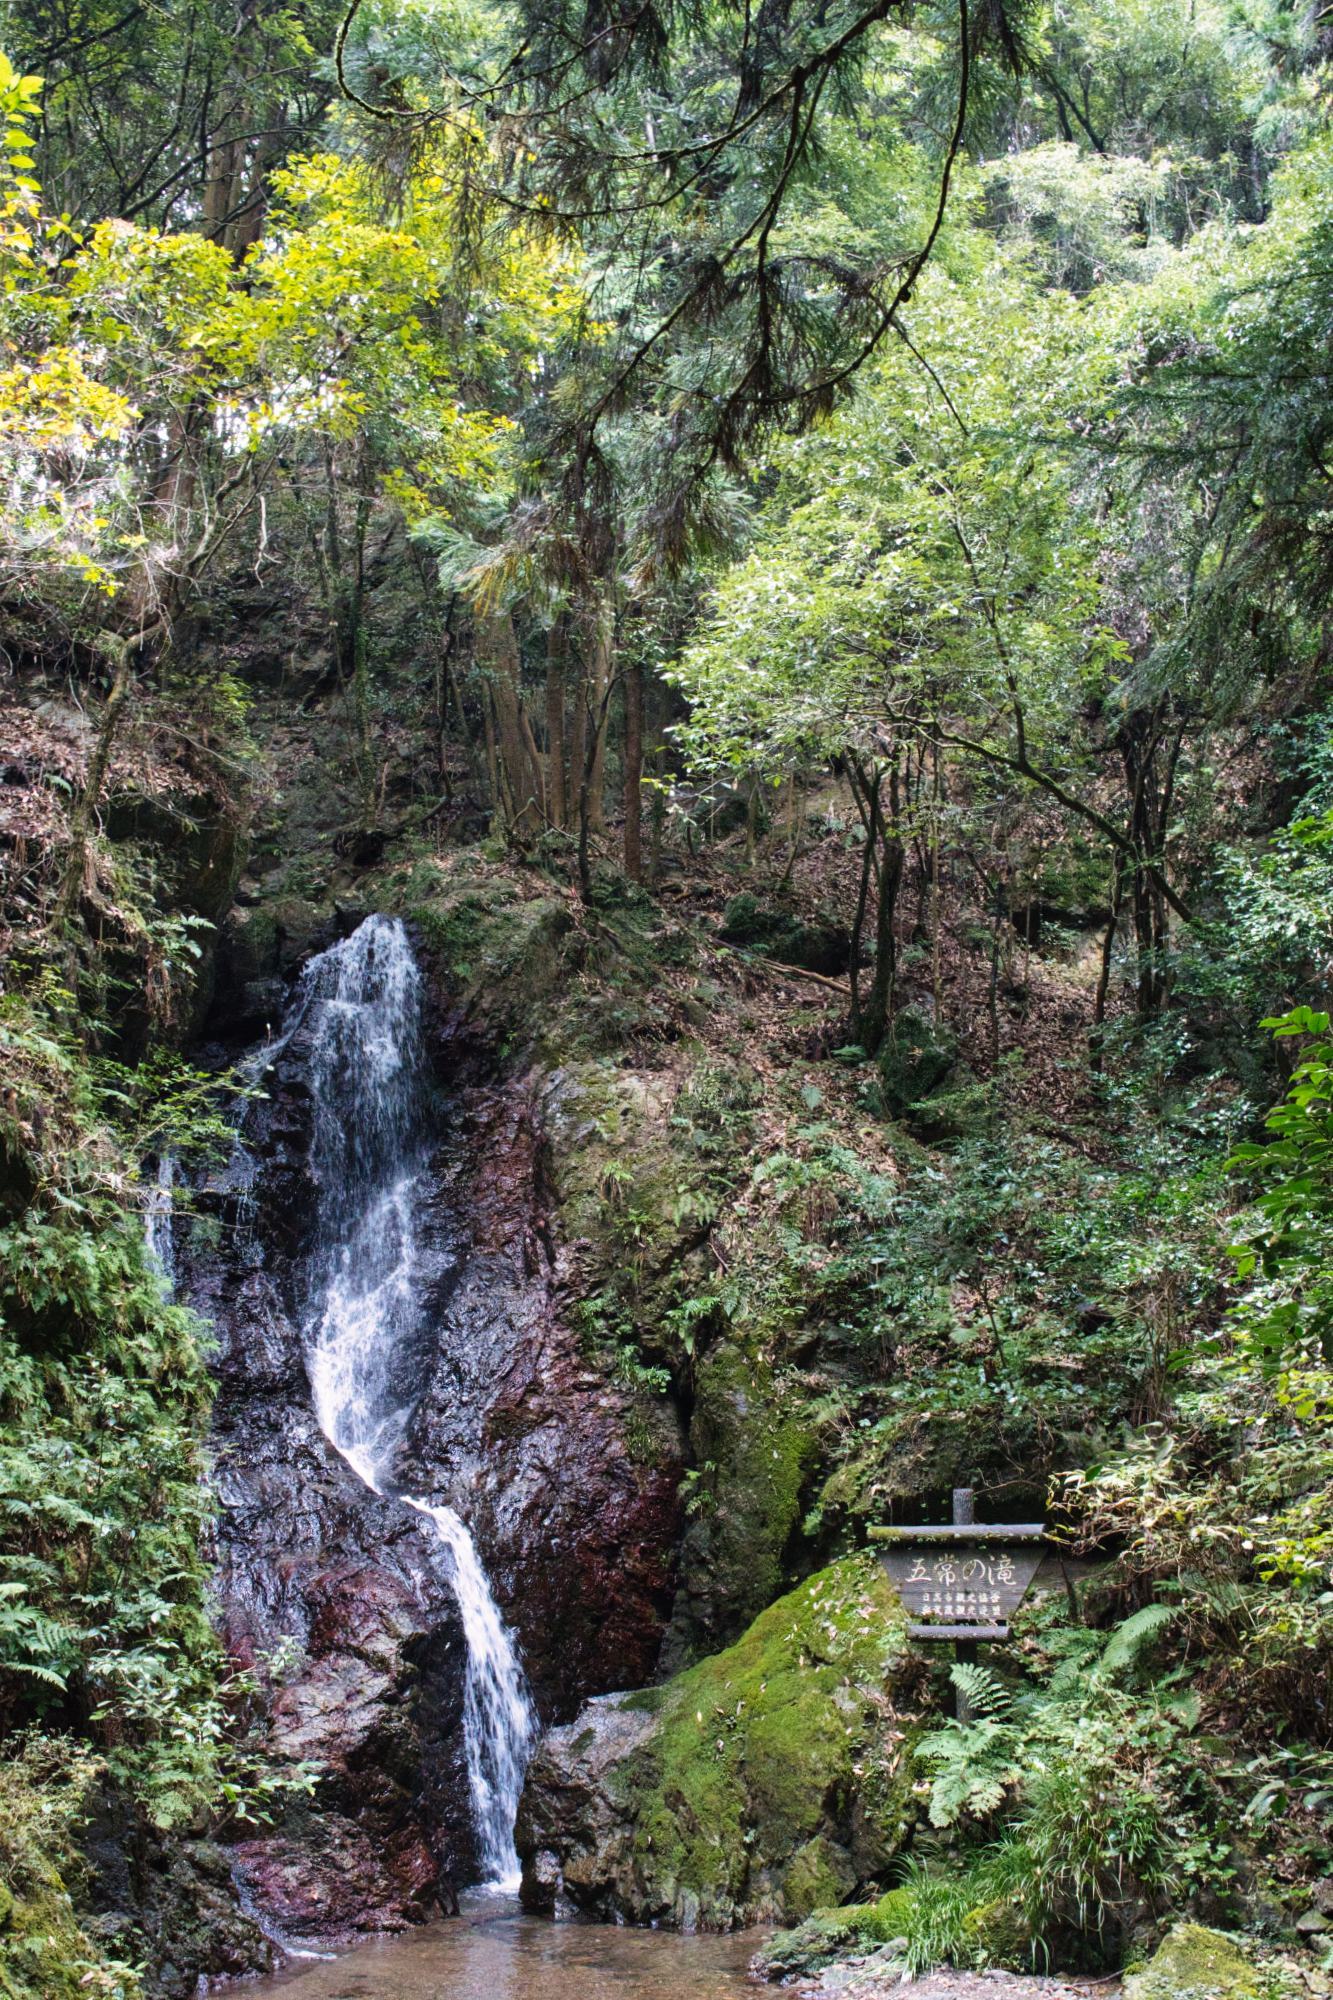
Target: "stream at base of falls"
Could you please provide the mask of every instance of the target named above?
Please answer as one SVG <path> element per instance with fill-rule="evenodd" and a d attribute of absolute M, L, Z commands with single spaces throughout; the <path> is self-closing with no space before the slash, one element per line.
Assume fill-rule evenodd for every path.
<path fill-rule="evenodd" d="M 281 1992 L 289 2000 L 736 2000 L 759 1992 L 745 1970 L 764 1933 L 692 1934 L 584 1923 L 557 1923 L 523 1914 L 515 1900 L 473 1892 L 463 1898 L 459 1917 L 363 1946 L 334 1961 L 300 1965 L 284 1976 L 245 1985 L 247 2000 Z"/>

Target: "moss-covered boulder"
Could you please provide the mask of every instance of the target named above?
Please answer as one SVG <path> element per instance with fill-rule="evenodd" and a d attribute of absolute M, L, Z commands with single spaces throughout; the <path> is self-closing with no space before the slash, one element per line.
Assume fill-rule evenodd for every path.
<path fill-rule="evenodd" d="M 800 1518 L 802 1489 L 818 1456 L 818 1439 L 801 1410 L 781 1391 L 767 1358 L 725 1338 L 704 1357 L 697 1370 L 689 1441 L 696 1463 L 710 1467 L 706 1509 L 689 1526 L 676 1605 L 664 1652 L 664 1669 L 679 1668 L 735 1639 L 783 1588 L 783 1554 Z"/>
<path fill-rule="evenodd" d="M 844 925 L 832 917 L 807 921 L 790 909 L 766 907 L 748 891 L 731 899 L 726 908 L 721 936 L 729 943 L 758 952 L 771 959 L 826 976 L 835 976 L 846 972 L 850 961 L 850 933 Z"/>
<path fill-rule="evenodd" d="M 1267 2000 L 1269 1985 L 1255 1966 L 1228 1935 L 1196 1924 L 1180 1923 L 1171 1930 L 1146 1968 L 1126 1979 L 1123 2000 Z"/>
<path fill-rule="evenodd" d="M 894 1020 L 892 1030 L 879 1051 L 878 1063 L 884 1107 L 890 1117 L 902 1119 L 942 1084 L 957 1061 L 956 1039 L 914 1010 L 905 1008 Z"/>
<path fill-rule="evenodd" d="M 0 1771 L 0 1995 L 5 2000 L 75 2000 L 92 1990 L 113 2000 L 141 2000 L 143 1990 L 137 1972 L 111 1940 L 97 1936 L 95 1926 L 77 1916 L 70 1892 L 82 1889 L 87 1871 L 72 1837 L 98 1767 L 89 1753 L 69 1740 L 33 1737 L 17 1746 L 11 1736 L 8 1759 Z"/>
<path fill-rule="evenodd" d="M 910 1722 L 900 1713 L 918 1678 L 898 1600 L 878 1563 L 861 1554 L 843 1559 L 763 1611 L 739 1642 L 658 1688 L 592 1701 L 571 1725 L 548 1733 L 529 1772 L 515 1836 L 524 1866 L 523 1898 L 532 1910 L 720 1929 L 756 1922 L 797 1922 L 816 1908 L 844 1902 L 883 1874 L 914 1822 Z"/>
<path fill-rule="evenodd" d="M 788 1984 L 822 1970 L 827 1965 L 840 1962 L 856 1963 L 886 1951 L 896 1957 L 895 1947 L 904 1954 L 913 1911 L 914 1892 L 900 1886 L 872 1903 L 817 1910 L 794 1928 L 777 1931 L 767 1940 L 751 1962 L 751 1970 L 757 1978 Z"/>

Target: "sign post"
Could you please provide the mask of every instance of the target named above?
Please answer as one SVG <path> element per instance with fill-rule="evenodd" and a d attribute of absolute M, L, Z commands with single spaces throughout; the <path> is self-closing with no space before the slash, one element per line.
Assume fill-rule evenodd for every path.
<path fill-rule="evenodd" d="M 1009 1636 L 1008 1618 L 1021 1604 L 1040 1565 L 1045 1527 L 1042 1523 L 976 1525 L 973 1488 L 953 1491 L 953 1524 L 949 1526 L 871 1527 L 869 1539 L 888 1546 L 880 1558 L 904 1605 L 916 1620 L 908 1626 L 911 1639 L 954 1642 L 958 1661 L 975 1664 L 978 1642 L 1003 1643 Z"/>

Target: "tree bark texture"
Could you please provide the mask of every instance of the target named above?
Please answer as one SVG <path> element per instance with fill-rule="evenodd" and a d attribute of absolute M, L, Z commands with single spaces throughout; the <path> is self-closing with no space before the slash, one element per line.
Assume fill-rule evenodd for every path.
<path fill-rule="evenodd" d="M 625 779 L 624 868 L 629 880 L 642 881 L 642 798 L 641 789 L 643 754 L 643 679 L 641 666 L 635 663 L 627 669 L 625 683 Z"/>
<path fill-rule="evenodd" d="M 535 831 L 542 818 L 542 787 L 528 731 L 526 741 L 519 706 L 519 657 L 511 616 L 507 612 L 479 619 L 478 652 L 487 669 L 496 719 L 499 759 L 503 769 L 503 788 L 508 794 L 508 819 L 512 830 Z"/>
<path fill-rule="evenodd" d="M 560 611 L 549 629 L 546 674 L 546 719 L 548 750 L 548 797 L 550 818 L 553 825 L 562 829 L 568 825 L 568 810 L 565 759 L 565 688 L 568 639 L 568 613 Z"/>

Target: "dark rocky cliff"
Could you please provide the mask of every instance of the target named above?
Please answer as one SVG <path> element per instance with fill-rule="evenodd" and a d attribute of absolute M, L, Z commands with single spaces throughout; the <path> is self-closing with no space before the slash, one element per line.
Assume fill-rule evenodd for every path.
<path fill-rule="evenodd" d="M 312 1797 L 232 1848 L 239 1879 L 258 1910 L 291 1943 L 318 1948 L 449 1909 L 476 1869 L 462 1733 L 465 1650 L 444 1553 L 430 1523 L 407 1502 L 370 1493 L 323 1437 L 313 1414 L 299 1328 L 303 1271 L 319 1189 L 311 1159 L 312 1098 L 299 1034 L 260 1075 L 264 1094 L 246 1113 L 244 1153 L 198 1193 L 199 1216 L 182 1230 L 179 1289 L 216 1329 L 217 1591 L 231 1653 L 273 1683 L 269 1745 L 278 1756 L 316 1768 Z M 437 1140 L 419 1220 L 422 1310 L 417 1350 L 403 1359 L 403 1397 L 417 1404 L 394 1483 L 432 1504 L 450 1504 L 469 1525 L 503 1614 L 516 1633 L 542 1722 L 566 1721 L 588 1697 L 655 1674 L 673 1597 L 683 1439 L 664 1405 L 647 1463 L 640 1438 L 627 1435 L 635 1398 L 583 1353 L 571 1316 L 580 1292 L 579 1252 L 567 1243 L 551 1180 L 542 1072 L 486 1082 L 488 1040 L 437 1005 L 428 1038 L 439 1087 Z M 310 932 L 310 948 L 356 920 L 355 909 Z M 282 999 L 281 964 L 267 975 Z"/>

